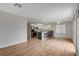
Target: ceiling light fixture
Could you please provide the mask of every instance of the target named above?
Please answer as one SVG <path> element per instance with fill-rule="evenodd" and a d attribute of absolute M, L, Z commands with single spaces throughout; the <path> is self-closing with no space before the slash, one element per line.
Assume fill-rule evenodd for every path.
<path fill-rule="evenodd" d="M 23 6 L 17 3 L 15 3 L 14 6 L 20 8 Z"/>
<path fill-rule="evenodd" d="M 60 21 L 57 21 L 57 24 L 60 24 Z"/>

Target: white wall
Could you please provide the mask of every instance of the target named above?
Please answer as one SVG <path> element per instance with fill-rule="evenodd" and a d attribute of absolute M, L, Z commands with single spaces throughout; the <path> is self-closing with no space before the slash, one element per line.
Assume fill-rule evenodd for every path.
<path fill-rule="evenodd" d="M 76 39 L 77 35 L 76 37 L 77 33 L 76 29 L 77 31 L 76 26 L 76 19 L 74 19 L 72 25 L 73 29 L 72 30 L 73 37 L 73 41 L 76 47 Z"/>
<path fill-rule="evenodd" d="M 27 33 L 27 39 L 30 40 L 31 38 L 31 25 L 28 21 L 27 26 L 27 31 L 28 35 Z"/>
<path fill-rule="evenodd" d="M 10 14 L 5 12 L 0 11 L 0 48 L 12 45 L 20 43 L 27 41 L 27 20 L 23 17 L 22 17 L 15 15 Z"/>
<path fill-rule="evenodd" d="M 77 19 L 77 48 L 79 52 L 79 16 Z"/>
<path fill-rule="evenodd" d="M 72 28 L 73 27 L 73 40 L 75 45 L 77 53 L 79 54 L 79 15 L 77 15 L 77 12 L 73 20 Z M 78 17 L 77 17 L 78 16 Z"/>
<path fill-rule="evenodd" d="M 72 22 L 64 22 L 60 24 L 67 26 L 66 27 L 66 33 L 65 34 L 59 33 L 60 34 L 56 33 L 56 25 L 58 24 L 54 23 L 56 24 L 52 24 L 52 30 L 54 30 L 54 36 L 57 37 L 61 37 L 72 38 Z"/>

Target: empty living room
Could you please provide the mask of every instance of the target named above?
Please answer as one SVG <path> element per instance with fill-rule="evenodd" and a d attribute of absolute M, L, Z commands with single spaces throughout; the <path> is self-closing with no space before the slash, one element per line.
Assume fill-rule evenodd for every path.
<path fill-rule="evenodd" d="M 79 33 L 79 3 L 0 3 L 0 56 L 78 56 L 79 54 L 79 35 L 78 37 Z"/>

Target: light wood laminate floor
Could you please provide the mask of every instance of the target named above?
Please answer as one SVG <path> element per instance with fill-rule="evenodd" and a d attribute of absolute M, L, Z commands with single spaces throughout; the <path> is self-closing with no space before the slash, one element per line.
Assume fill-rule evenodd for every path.
<path fill-rule="evenodd" d="M 3 56 L 71 56 L 76 54 L 75 48 L 73 43 L 72 40 L 68 39 L 60 38 L 55 38 L 47 40 L 44 41 L 33 38 L 32 39 L 27 42 L 26 42 L 19 44 L 7 47 L 3 48 L 0 49 L 0 55 Z"/>

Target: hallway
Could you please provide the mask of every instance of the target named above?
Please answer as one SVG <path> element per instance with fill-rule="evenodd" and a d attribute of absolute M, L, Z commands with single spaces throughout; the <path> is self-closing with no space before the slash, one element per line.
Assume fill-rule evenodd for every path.
<path fill-rule="evenodd" d="M 74 45 L 72 41 L 73 40 L 61 38 L 55 38 L 44 41 L 33 38 L 34 39 L 32 39 L 27 42 L 26 42 L 19 44 L 8 47 L 7 47 L 0 49 L 0 55 L 4 56 L 2 55 L 8 56 L 13 55 L 13 56 L 17 55 L 18 56 L 23 56 L 21 55 L 26 56 L 63 56 L 61 55 L 67 56 L 65 55 L 69 56 L 77 54 L 76 53 Z"/>

